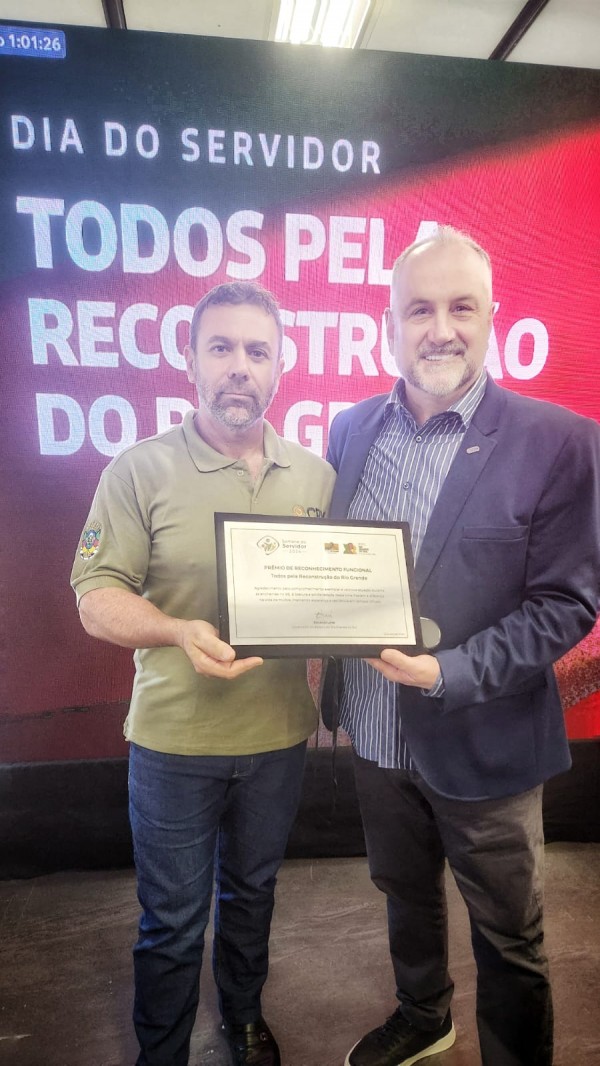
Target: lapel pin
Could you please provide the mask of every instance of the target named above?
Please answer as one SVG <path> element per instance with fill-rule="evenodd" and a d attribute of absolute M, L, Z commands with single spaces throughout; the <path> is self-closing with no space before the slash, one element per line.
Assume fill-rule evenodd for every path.
<path fill-rule="evenodd" d="M 480 451 L 480 447 L 478 446 L 472 446 L 468 448 L 467 447 L 466 452 L 467 454 L 471 454 L 476 453 Z"/>

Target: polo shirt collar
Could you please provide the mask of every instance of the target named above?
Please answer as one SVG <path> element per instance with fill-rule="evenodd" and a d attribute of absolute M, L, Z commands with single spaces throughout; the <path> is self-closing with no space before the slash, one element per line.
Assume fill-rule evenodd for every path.
<path fill-rule="evenodd" d="M 207 444 L 196 430 L 194 422 L 195 411 L 188 411 L 184 416 L 181 428 L 185 439 L 189 454 L 198 470 L 202 472 L 209 472 L 233 466 L 240 460 L 233 457 L 224 455 Z M 265 458 L 275 465 L 288 468 L 291 464 L 286 449 L 284 440 L 279 437 L 271 425 L 265 420 L 263 442 Z"/>

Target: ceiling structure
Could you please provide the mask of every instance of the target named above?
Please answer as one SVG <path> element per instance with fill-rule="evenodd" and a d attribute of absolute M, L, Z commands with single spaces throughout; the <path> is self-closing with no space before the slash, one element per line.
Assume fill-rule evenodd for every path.
<path fill-rule="evenodd" d="M 600 69 L 600 0 L 429 0 L 373 0 L 372 10 L 363 29 L 359 47 L 369 49 L 474 58 L 496 58 L 511 61 Z M 100 27 L 125 25 L 128 29 L 264 40 L 274 40 L 279 5 L 278 0 L 165 0 L 0 0 L 0 19 L 47 24 L 68 24 Z M 498 49 L 508 33 L 508 42 Z"/>

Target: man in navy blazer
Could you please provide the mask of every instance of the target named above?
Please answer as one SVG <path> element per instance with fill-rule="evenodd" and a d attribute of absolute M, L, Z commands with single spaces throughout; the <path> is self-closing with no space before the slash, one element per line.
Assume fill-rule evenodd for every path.
<path fill-rule="evenodd" d="M 444 861 L 448 860 L 468 909 L 478 973 L 477 1018 L 483 1066 L 549 1066 L 552 1062 L 552 1005 L 542 921 L 543 863 L 542 782 L 571 765 L 553 664 L 592 629 L 597 614 L 600 565 L 600 432 L 597 424 L 558 406 L 516 395 L 494 384 L 483 368 L 493 314 L 490 260 L 485 250 L 452 227 L 440 227 L 434 236 L 408 247 L 395 263 L 387 322 L 388 341 L 401 375 L 391 394 L 373 397 L 340 414 L 332 424 L 328 458 L 338 472 L 330 517 L 410 522 L 420 611 L 440 625 L 442 641 L 434 654 L 407 655 L 390 648 L 377 660 L 344 660 L 340 722 L 352 739 L 356 781 L 372 879 L 387 896 L 389 940 L 399 1005 L 387 1022 L 361 1039 L 348 1054 L 345 1066 L 403 1066 L 450 1047 L 455 1038 L 450 1009 L 453 986 L 448 973 Z"/>

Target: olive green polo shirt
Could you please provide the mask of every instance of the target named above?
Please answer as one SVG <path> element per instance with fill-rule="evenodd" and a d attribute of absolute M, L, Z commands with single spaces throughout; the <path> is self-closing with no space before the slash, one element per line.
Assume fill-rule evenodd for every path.
<path fill-rule="evenodd" d="M 304 448 L 280 438 L 267 422 L 264 431 L 264 466 L 254 482 L 245 463 L 212 450 L 196 432 L 191 411 L 181 425 L 123 450 L 103 472 L 76 556 L 71 581 L 79 600 L 89 590 L 105 587 L 122 588 L 144 596 L 166 614 L 185 619 L 203 619 L 218 627 L 214 521 L 214 511 L 276 515 L 325 514 L 336 475 L 331 466 Z M 316 728 L 317 714 L 306 681 L 306 662 L 294 659 L 269 660 L 233 681 L 198 676 L 184 652 L 176 647 L 138 649 L 134 655 L 136 671 L 130 709 L 125 724 L 125 738 L 150 749 L 175 754 L 241 755 L 290 747 L 304 739 Z"/>

